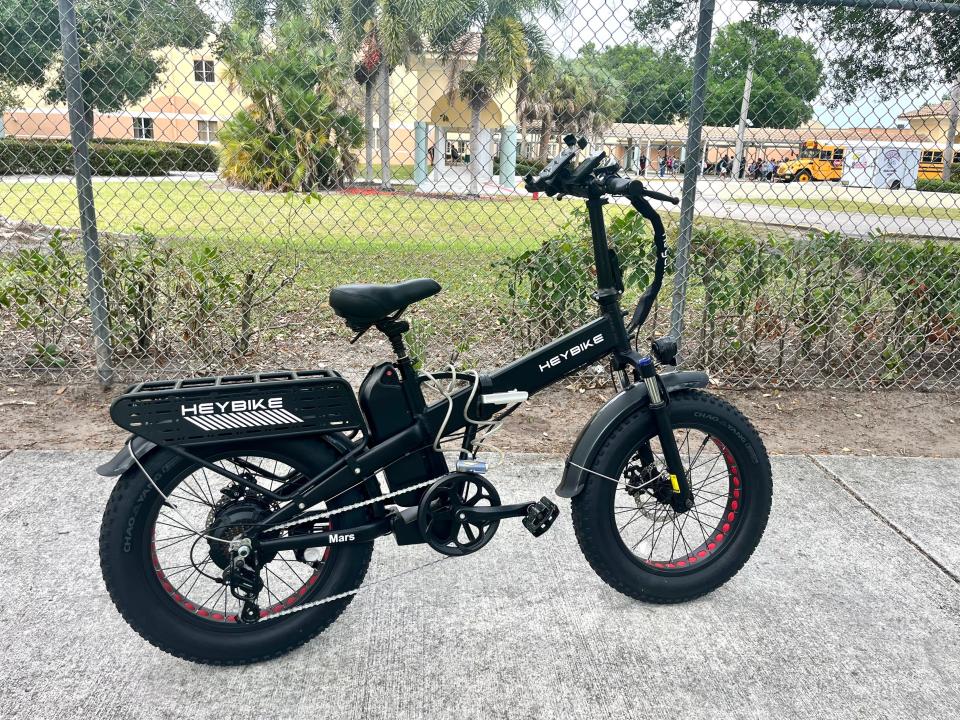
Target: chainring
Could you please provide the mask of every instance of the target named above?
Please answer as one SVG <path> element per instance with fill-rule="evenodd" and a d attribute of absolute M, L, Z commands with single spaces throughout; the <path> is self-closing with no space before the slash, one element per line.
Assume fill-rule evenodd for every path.
<path fill-rule="evenodd" d="M 484 524 L 459 518 L 459 510 L 468 507 L 501 506 L 499 494 L 491 482 L 481 475 L 470 473 L 452 473 L 438 479 L 424 494 L 418 507 L 418 524 L 421 534 L 428 545 L 441 554 L 452 556 L 461 556 L 476 552 L 490 541 L 498 528 L 499 519 Z"/>

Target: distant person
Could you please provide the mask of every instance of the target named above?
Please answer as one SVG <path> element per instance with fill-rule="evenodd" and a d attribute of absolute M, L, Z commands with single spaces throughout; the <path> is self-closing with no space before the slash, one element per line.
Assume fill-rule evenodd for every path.
<path fill-rule="evenodd" d="M 667 166 L 666 157 L 665 155 L 659 159 L 658 168 L 658 174 L 660 178 L 666 177 L 665 176 Z"/>
<path fill-rule="evenodd" d="M 639 174 L 644 175 L 646 171 L 647 159 L 646 155 L 641 155 L 639 159 Z"/>

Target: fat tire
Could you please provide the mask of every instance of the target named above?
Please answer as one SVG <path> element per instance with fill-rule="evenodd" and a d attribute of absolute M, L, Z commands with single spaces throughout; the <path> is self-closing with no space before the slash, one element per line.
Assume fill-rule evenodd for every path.
<path fill-rule="evenodd" d="M 143 473 L 135 465 L 119 478 L 107 502 L 100 533 L 100 560 L 103 577 L 110 596 L 124 620 L 144 639 L 159 649 L 177 657 L 197 663 L 215 665 L 243 665 L 276 658 L 306 643 L 324 631 L 350 605 L 353 595 L 281 618 L 262 621 L 246 632 L 238 632 L 234 625 L 221 626 L 192 616 L 174 603 L 152 579 L 153 567 L 146 547 L 145 526 L 159 497 Z M 235 446 L 211 445 L 203 452 L 210 458 L 233 448 L 234 453 L 251 456 L 260 453 L 319 471 L 334 461 L 337 455 L 328 445 L 313 441 L 277 440 L 269 442 L 246 443 L 239 452 Z M 324 597 L 360 587 L 372 557 L 373 542 L 337 546 L 336 562 L 324 587 Z M 161 488 L 179 478 L 193 463 L 170 451 L 161 449 L 151 454 L 142 464 Z M 359 524 L 368 518 L 364 508 L 341 514 L 344 524 Z M 338 497 L 338 505 L 365 499 L 358 489 Z"/>
<path fill-rule="evenodd" d="M 622 545 L 612 512 L 609 495 L 617 490 L 611 481 L 598 476 L 590 476 L 582 492 L 572 499 L 572 516 L 575 533 L 583 554 L 593 569 L 608 585 L 627 596 L 650 603 L 667 604 L 685 602 L 710 593 L 732 578 L 746 563 L 759 543 L 767 523 L 772 501 L 772 482 L 769 458 L 759 435 L 748 419 L 729 403 L 706 392 L 695 390 L 683 390 L 671 394 L 669 410 L 672 421 L 680 427 L 695 418 L 698 427 L 708 427 L 725 444 L 737 463 L 745 490 L 749 487 L 751 501 L 744 505 L 745 516 L 742 525 L 725 550 L 714 562 L 681 575 L 666 576 L 647 567 Z M 625 462 L 625 457 L 640 440 L 655 435 L 653 421 L 647 408 L 641 408 L 626 418 L 605 441 L 592 464 L 592 469 L 609 477 L 617 477 Z"/>

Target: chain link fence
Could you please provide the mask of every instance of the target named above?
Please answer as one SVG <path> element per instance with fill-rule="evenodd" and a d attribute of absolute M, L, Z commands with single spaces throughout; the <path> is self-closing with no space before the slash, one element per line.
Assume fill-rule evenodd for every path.
<path fill-rule="evenodd" d="M 386 344 L 368 335 L 348 349 L 349 333 L 326 305 L 327 292 L 336 284 L 434 277 L 444 292 L 412 308 L 411 348 L 428 367 L 445 362 L 455 350 L 460 366 L 494 367 L 583 323 L 593 315 L 591 258 L 584 212 L 577 201 L 530 197 L 521 177 L 542 167 L 567 133 L 580 134 L 654 189 L 683 197 L 682 209 L 666 208 L 671 234 L 670 278 L 641 337 L 680 333 L 683 365 L 704 367 L 727 385 L 957 387 L 960 383 L 960 149 L 956 133 L 960 88 L 959 6 L 941 2 L 814 0 L 786 2 L 627 0 L 0 0 L 0 368 L 8 377 L 116 381 L 212 372 L 332 365 L 355 377 L 388 353 Z M 627 304 L 636 299 L 653 269 L 648 230 L 623 205 L 610 206 L 611 235 L 624 265 Z"/>

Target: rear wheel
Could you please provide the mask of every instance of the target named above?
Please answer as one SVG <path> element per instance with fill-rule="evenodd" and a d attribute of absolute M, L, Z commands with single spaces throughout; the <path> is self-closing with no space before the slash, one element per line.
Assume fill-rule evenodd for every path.
<path fill-rule="evenodd" d="M 574 528 L 583 553 L 599 576 L 615 589 L 634 598 L 659 603 L 681 602 L 711 592 L 735 575 L 748 560 L 763 534 L 771 505 L 772 487 L 769 460 L 756 430 L 732 405 L 701 391 L 684 391 L 671 395 L 669 410 L 677 442 L 692 489 L 694 505 L 687 513 L 675 513 L 670 504 L 671 489 L 653 422 L 645 409 L 627 418 L 603 444 L 591 469 L 595 471 L 580 494 L 572 502 Z"/>
<path fill-rule="evenodd" d="M 242 664 L 275 657 L 305 643 L 332 623 L 351 601 L 351 596 L 272 620 L 273 615 L 322 598 L 360 587 L 371 557 L 373 543 L 327 547 L 319 551 L 281 551 L 261 559 L 263 588 L 258 596 L 259 622 L 239 623 L 242 606 L 220 579 L 230 560 L 229 542 L 270 513 L 277 506 L 224 477 L 163 449 L 150 455 L 142 464 L 176 509 L 166 504 L 136 465 L 120 478 L 107 504 L 100 539 L 101 565 L 107 589 L 125 620 L 144 638 L 161 649 L 185 659 L 212 664 Z M 279 493 L 335 462 L 337 454 L 323 442 L 273 441 L 209 447 L 195 452 L 203 458 Z M 294 534 L 359 524 L 367 518 L 363 508 L 276 532 Z M 364 499 L 356 489 L 337 498 L 331 509 Z M 216 540 L 199 537 L 193 530 L 201 530 Z"/>

